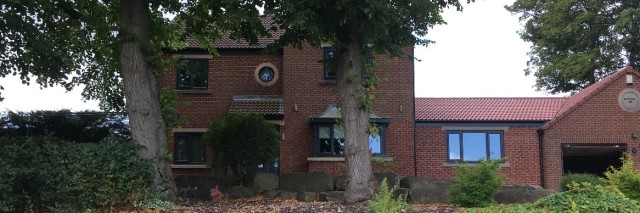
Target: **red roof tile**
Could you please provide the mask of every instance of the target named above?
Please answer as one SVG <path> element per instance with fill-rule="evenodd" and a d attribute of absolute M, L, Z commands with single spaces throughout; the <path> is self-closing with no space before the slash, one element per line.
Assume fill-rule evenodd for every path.
<path fill-rule="evenodd" d="M 581 105 L 589 99 L 594 96 L 619 78 L 627 74 L 633 74 L 640 77 L 640 73 L 636 72 L 632 67 L 628 66 L 621 69 L 603 79 L 584 89 L 569 97 L 563 106 L 559 110 L 557 114 L 555 119 L 548 123 L 543 126 L 544 130 L 548 128 L 563 118 L 567 115 L 572 111 Z"/>
<path fill-rule="evenodd" d="M 556 113 L 561 106 L 565 102 L 566 98 L 416 98 L 416 120 L 419 121 L 547 121 L 553 119 Z"/>
<path fill-rule="evenodd" d="M 236 40 L 229 38 L 228 33 L 222 33 L 221 38 L 220 38 L 214 42 L 214 47 L 223 49 L 256 48 L 264 48 L 273 43 L 282 36 L 284 32 L 283 30 L 280 30 L 273 32 L 270 31 L 271 37 L 262 37 L 258 38 L 257 44 L 251 45 L 247 42 L 243 40 Z M 196 39 L 192 38 L 186 38 L 187 48 L 205 48 Z M 263 26 L 269 30 L 274 22 L 271 18 L 265 16 L 261 18 Z"/>

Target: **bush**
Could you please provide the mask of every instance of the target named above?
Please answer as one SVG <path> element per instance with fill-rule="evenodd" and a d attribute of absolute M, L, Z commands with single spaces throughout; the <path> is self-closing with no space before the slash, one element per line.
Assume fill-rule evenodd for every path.
<path fill-rule="evenodd" d="M 485 207 L 494 203 L 494 199 L 493 197 L 503 183 L 504 179 L 499 173 L 500 167 L 500 161 L 486 161 L 482 160 L 476 165 L 470 165 L 472 166 L 463 165 L 456 167 L 455 172 L 456 176 L 454 185 L 450 189 L 449 193 L 451 197 L 451 203 L 466 207 Z"/>
<path fill-rule="evenodd" d="M 377 194 L 375 200 L 370 202 L 367 206 L 367 212 L 374 213 L 395 213 L 401 210 L 412 210 L 413 206 L 409 204 L 403 199 L 402 199 L 401 195 L 397 198 L 393 198 L 393 193 L 395 190 L 395 186 L 391 189 L 388 188 L 387 179 L 385 178 L 382 182 L 379 189 Z"/>
<path fill-rule="evenodd" d="M 248 166 L 269 162 L 273 162 L 277 157 L 279 153 L 279 135 L 275 128 L 269 124 L 265 122 L 263 116 L 257 115 L 237 113 L 231 113 L 226 115 L 223 119 L 212 121 L 208 130 L 204 135 L 204 141 L 210 144 L 213 152 L 213 156 L 211 161 L 214 171 L 223 171 L 225 175 L 230 173 L 240 178 L 245 172 Z"/>
<path fill-rule="evenodd" d="M 103 209 L 131 204 L 146 197 L 153 175 L 151 163 L 138 157 L 136 153 L 140 146 L 131 142 L 122 142 L 113 138 L 108 138 L 98 143 L 89 143 L 81 144 L 65 141 L 51 137 L 38 136 L 40 137 L 0 138 L 0 149 L 3 153 L 0 161 L 0 211 L 56 211 L 75 212 L 95 208 Z"/>
<path fill-rule="evenodd" d="M 535 203 L 534 206 L 545 209 L 549 212 L 636 212 L 640 207 L 638 202 L 628 198 L 616 188 L 612 186 L 593 185 L 585 182 L 586 183 L 572 183 L 569 190 L 567 191 L 555 193 L 549 196 L 542 198 Z"/>
<path fill-rule="evenodd" d="M 624 195 L 630 198 L 635 200 L 640 201 L 640 172 L 636 171 L 633 167 L 633 158 L 626 154 L 623 158 L 623 163 L 622 167 L 618 169 L 611 167 L 605 174 L 606 179 L 605 182 L 609 185 L 617 187 Z"/>
<path fill-rule="evenodd" d="M 592 185 L 600 185 L 602 184 L 602 180 L 594 175 L 593 174 L 581 173 L 570 173 L 572 174 L 567 174 L 562 177 L 560 181 L 561 187 L 561 191 L 568 191 L 571 183 L 582 183 L 586 182 L 591 184 Z"/>
<path fill-rule="evenodd" d="M 498 212 L 519 213 L 544 213 L 548 212 L 541 208 L 537 208 L 530 203 L 526 203 L 522 204 L 518 204 L 498 205 L 481 208 L 470 208 L 462 211 L 462 212 L 471 213 L 494 213 Z"/>

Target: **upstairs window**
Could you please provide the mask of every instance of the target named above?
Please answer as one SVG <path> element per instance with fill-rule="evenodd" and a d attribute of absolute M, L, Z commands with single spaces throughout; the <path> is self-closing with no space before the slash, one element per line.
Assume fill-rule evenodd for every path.
<path fill-rule="evenodd" d="M 331 47 L 327 47 L 323 48 L 323 57 L 324 75 L 324 79 L 327 80 L 335 80 L 337 75 L 336 72 L 336 66 L 334 62 L 336 55 L 336 49 Z M 373 51 L 371 48 L 367 48 L 366 51 L 365 58 L 366 56 L 365 66 L 369 67 L 373 66 Z"/>
<path fill-rule="evenodd" d="M 324 79 L 336 79 L 336 70 L 335 63 L 333 63 L 334 60 L 336 56 L 336 49 L 328 47 L 324 47 L 326 48 L 323 48 L 323 57 L 324 75 Z"/>
<path fill-rule="evenodd" d="M 448 161 L 465 162 L 477 162 L 481 159 L 488 160 L 499 160 L 503 158 L 503 133 L 500 131 L 447 131 L 448 153 Z"/>
<path fill-rule="evenodd" d="M 176 87 L 177 89 L 194 90 L 203 90 L 208 88 L 208 59 L 180 59 L 177 64 L 177 82 Z"/>
<path fill-rule="evenodd" d="M 174 151 L 173 156 L 176 164 L 205 164 L 205 159 L 206 147 L 202 140 L 202 133 L 176 133 L 174 137 Z"/>

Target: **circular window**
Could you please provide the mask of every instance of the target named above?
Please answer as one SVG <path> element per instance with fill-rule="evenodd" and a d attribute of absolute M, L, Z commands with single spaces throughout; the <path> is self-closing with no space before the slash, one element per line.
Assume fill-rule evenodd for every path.
<path fill-rule="evenodd" d="M 637 90 L 630 88 L 628 88 L 623 90 L 619 93 L 618 100 L 619 105 L 623 110 L 627 112 L 634 113 L 640 111 L 640 92 Z"/>
<path fill-rule="evenodd" d="M 272 85 L 278 80 L 279 74 L 277 69 L 273 64 L 269 63 L 263 63 L 258 66 L 255 71 L 255 78 L 257 82 L 263 86 L 268 86 Z"/>

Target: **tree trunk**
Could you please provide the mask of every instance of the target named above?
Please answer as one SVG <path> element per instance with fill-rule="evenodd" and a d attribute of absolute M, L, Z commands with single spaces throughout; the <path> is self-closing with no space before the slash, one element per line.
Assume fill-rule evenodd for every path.
<path fill-rule="evenodd" d="M 366 94 L 364 89 L 365 75 L 365 66 L 362 45 L 356 33 L 356 20 L 351 18 L 339 32 L 338 38 L 344 46 L 337 47 L 337 86 L 340 96 L 340 103 L 345 139 L 345 148 L 347 179 L 347 185 L 345 191 L 345 198 L 348 203 L 354 203 L 368 200 L 373 197 L 375 190 L 375 180 L 372 171 L 371 165 L 367 131 L 369 123 L 369 114 L 366 107 L 360 101 Z"/>
<path fill-rule="evenodd" d="M 146 61 L 146 55 L 143 47 L 150 43 L 150 19 L 149 2 L 145 0 L 127 0 L 120 3 L 120 17 L 125 29 L 121 32 L 123 39 L 121 45 L 120 58 L 126 103 L 126 109 L 128 113 L 133 139 L 144 147 L 137 153 L 143 158 L 152 160 L 154 164 L 154 174 L 153 185 L 168 190 L 167 199 L 175 198 L 176 191 L 171 172 L 170 163 L 165 157 L 167 149 L 166 127 L 161 112 L 157 89 L 157 82 L 153 66 Z"/>

